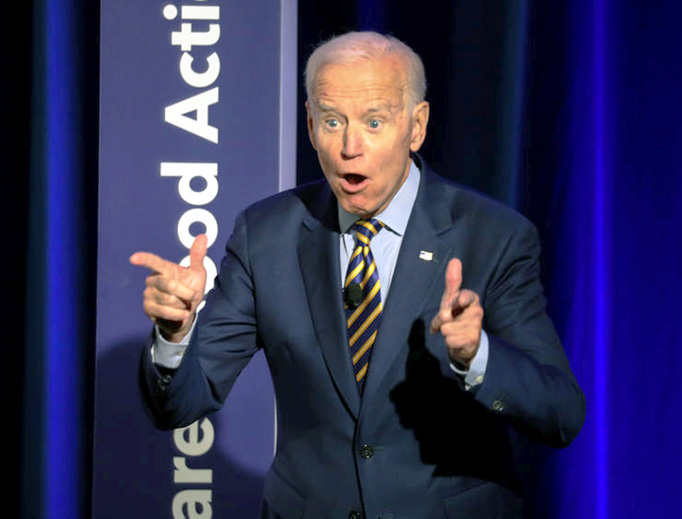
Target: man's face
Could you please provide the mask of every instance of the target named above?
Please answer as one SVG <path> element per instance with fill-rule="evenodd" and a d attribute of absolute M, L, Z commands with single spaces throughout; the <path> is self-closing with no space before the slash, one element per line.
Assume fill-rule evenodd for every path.
<path fill-rule="evenodd" d="M 429 112 L 428 104 L 424 101 L 407 111 L 407 76 L 400 61 L 394 57 L 349 64 L 334 64 L 325 66 L 319 71 L 314 88 L 313 99 L 306 103 L 309 135 L 325 176 L 338 201 L 345 210 L 363 217 L 370 217 L 384 210 L 408 176 L 410 164 L 409 153 L 419 149 L 424 139 Z"/>

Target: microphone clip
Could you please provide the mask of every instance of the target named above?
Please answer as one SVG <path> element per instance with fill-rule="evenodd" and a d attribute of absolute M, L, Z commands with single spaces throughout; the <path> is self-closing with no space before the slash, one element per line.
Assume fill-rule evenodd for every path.
<path fill-rule="evenodd" d="M 351 283 L 344 289 L 343 294 L 344 302 L 347 308 L 357 308 L 363 299 L 363 291 L 361 287 L 358 283 Z"/>

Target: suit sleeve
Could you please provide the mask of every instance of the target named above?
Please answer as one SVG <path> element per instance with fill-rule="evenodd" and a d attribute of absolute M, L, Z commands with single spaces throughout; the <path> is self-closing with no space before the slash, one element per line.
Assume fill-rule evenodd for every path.
<path fill-rule="evenodd" d="M 207 295 L 205 307 L 199 312 L 196 328 L 180 365 L 176 371 L 160 369 L 153 364 L 148 347 L 144 349 L 139 375 L 139 385 L 144 405 L 154 424 L 159 428 L 168 429 L 189 425 L 199 418 L 220 408 L 237 377 L 258 349 L 253 282 L 248 261 L 248 237 L 244 219 L 241 215 L 236 219 L 234 232 L 227 245 L 226 252 L 213 288 Z"/>
<path fill-rule="evenodd" d="M 513 234 L 503 249 L 486 293 L 484 306 L 485 314 L 483 326 L 489 336 L 489 356 L 484 383 L 478 388 L 476 399 L 494 412 L 504 417 L 520 432 L 531 439 L 555 447 L 567 446 L 578 433 L 584 420 L 585 404 L 584 396 L 571 371 L 559 338 L 545 310 L 546 302 L 540 281 L 539 242 L 535 228 L 525 221 L 523 226 Z"/>

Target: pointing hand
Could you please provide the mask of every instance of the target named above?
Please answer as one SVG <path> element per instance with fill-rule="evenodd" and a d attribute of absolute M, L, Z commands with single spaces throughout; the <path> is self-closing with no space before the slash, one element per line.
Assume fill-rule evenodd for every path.
<path fill-rule="evenodd" d="M 203 263 L 207 248 L 207 237 L 203 234 L 196 237 L 190 250 L 190 267 L 184 267 L 147 252 L 135 252 L 129 259 L 131 264 L 147 268 L 153 272 L 146 278 L 146 288 L 143 294 L 143 308 L 150 319 L 157 324 L 164 338 L 172 342 L 178 342 L 184 338 L 191 328 L 197 308 L 203 298 L 207 275 Z"/>
<path fill-rule="evenodd" d="M 448 264 L 445 277 L 445 289 L 441 299 L 440 310 L 433 319 L 430 327 L 431 333 L 440 333 L 444 338 L 451 360 L 468 368 L 478 349 L 481 337 L 482 321 L 484 313 L 477 294 L 470 290 L 461 288 L 462 278 L 462 262 L 454 257 Z"/>

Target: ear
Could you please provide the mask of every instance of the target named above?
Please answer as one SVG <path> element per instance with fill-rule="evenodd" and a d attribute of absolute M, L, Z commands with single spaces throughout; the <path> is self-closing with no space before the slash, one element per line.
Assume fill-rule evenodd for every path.
<path fill-rule="evenodd" d="M 424 101 L 414 106 L 412 117 L 413 122 L 412 131 L 410 142 L 410 150 L 413 152 L 417 152 L 420 148 L 425 140 L 426 132 L 430 111 L 430 107 L 428 102 Z"/>
<path fill-rule="evenodd" d="M 312 115 L 312 109 L 309 101 L 305 101 L 305 105 L 307 117 L 307 121 L 308 135 L 311 142 L 313 149 L 317 150 L 314 132 L 314 127 Z"/>

